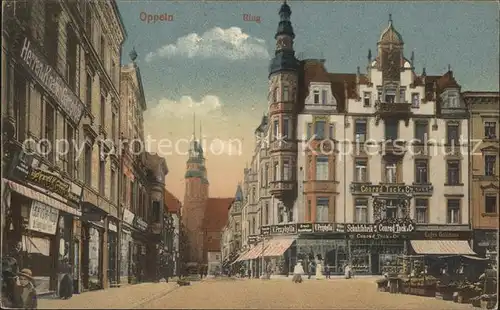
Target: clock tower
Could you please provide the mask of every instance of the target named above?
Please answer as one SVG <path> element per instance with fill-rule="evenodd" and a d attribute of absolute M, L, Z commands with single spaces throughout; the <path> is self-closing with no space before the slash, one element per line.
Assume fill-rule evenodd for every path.
<path fill-rule="evenodd" d="M 391 14 L 389 16 L 389 23 L 386 29 L 381 34 L 378 44 L 378 52 L 380 61 L 378 62 L 379 70 L 381 70 L 384 82 L 400 82 L 400 74 L 402 69 L 403 59 L 403 42 L 402 37 L 394 27 Z"/>

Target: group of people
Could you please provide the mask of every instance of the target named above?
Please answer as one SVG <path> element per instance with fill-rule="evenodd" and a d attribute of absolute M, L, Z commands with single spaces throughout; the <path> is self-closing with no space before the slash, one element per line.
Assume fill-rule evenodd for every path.
<path fill-rule="evenodd" d="M 2 260 L 2 264 L 1 283 L 2 287 L 1 292 L 1 304 L 2 308 L 12 308 L 37 309 L 37 294 L 33 277 L 30 269 L 22 269 L 20 272 L 18 268 L 17 260 L 11 257 L 4 257 Z"/>
<path fill-rule="evenodd" d="M 303 260 L 299 259 L 296 264 L 294 268 L 292 280 L 295 283 L 302 283 L 302 275 L 305 275 L 306 273 L 304 270 L 304 263 Z M 308 268 L 307 269 L 308 280 L 309 278 L 310 280 L 312 275 L 315 270 L 316 266 L 321 266 L 321 264 L 316 265 L 313 261 L 308 261 L 310 262 L 305 264 Z M 344 267 L 345 278 L 348 279 L 352 278 L 354 275 L 351 266 L 347 263 Z M 331 277 L 330 266 L 327 263 L 324 269 L 325 278 L 330 279 Z"/>

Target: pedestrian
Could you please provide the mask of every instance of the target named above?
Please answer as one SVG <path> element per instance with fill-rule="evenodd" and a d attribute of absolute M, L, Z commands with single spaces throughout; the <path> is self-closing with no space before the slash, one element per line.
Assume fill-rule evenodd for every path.
<path fill-rule="evenodd" d="M 250 280 L 251 276 L 252 273 L 250 268 L 248 268 L 247 271 L 247 275 Z"/>
<path fill-rule="evenodd" d="M 165 266 L 164 267 L 164 276 L 166 283 L 169 283 L 170 270 L 168 265 L 167 265 Z"/>
<path fill-rule="evenodd" d="M 351 268 L 349 264 L 346 264 L 344 267 L 345 279 L 350 279 L 352 275 L 351 270 Z"/>
<path fill-rule="evenodd" d="M 204 274 L 203 266 L 201 263 L 198 267 L 198 271 L 200 278 L 201 279 L 202 279 Z"/>
<path fill-rule="evenodd" d="M 302 274 L 304 274 L 304 272 L 301 260 L 298 260 L 296 265 L 294 268 L 292 282 L 295 283 L 302 283 Z"/>
<path fill-rule="evenodd" d="M 2 260 L 1 287 L 1 304 L 2 308 L 23 308 L 22 293 L 22 288 L 19 280 L 18 273 L 18 269 L 17 260 L 12 257 L 3 257 Z"/>
<path fill-rule="evenodd" d="M 22 288 L 21 297 L 24 309 L 37 309 L 37 295 L 34 283 L 34 280 L 32 276 L 32 271 L 26 268 L 21 270 L 19 274 L 19 283 Z"/>
<path fill-rule="evenodd" d="M 205 278 L 208 276 L 208 265 L 203 265 L 203 274 Z"/>
<path fill-rule="evenodd" d="M 326 277 L 328 279 L 332 278 L 330 276 L 330 268 L 329 263 L 326 263 L 325 267 L 325 271 Z"/>
<path fill-rule="evenodd" d="M 311 276 L 313 272 L 314 266 L 314 264 L 312 260 L 310 262 L 309 260 L 308 269 L 308 279 L 311 279 Z"/>

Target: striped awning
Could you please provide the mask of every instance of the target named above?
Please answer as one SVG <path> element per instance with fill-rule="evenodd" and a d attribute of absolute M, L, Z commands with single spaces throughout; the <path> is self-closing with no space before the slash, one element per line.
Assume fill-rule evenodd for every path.
<path fill-rule="evenodd" d="M 410 243 L 412 247 L 417 254 L 436 255 L 477 255 L 471 248 L 468 242 L 464 240 L 411 240 Z"/>
<path fill-rule="evenodd" d="M 236 260 L 235 260 L 231 263 L 233 264 L 237 262 L 245 260 L 244 259 L 244 258 L 248 252 L 249 251 L 245 251 L 241 253 Z"/>
<path fill-rule="evenodd" d="M 248 253 L 245 257 L 245 260 L 249 260 L 258 258 L 262 256 L 262 254 L 268 246 L 269 242 L 265 242 L 261 241 L 262 242 L 257 243 Z"/>
<path fill-rule="evenodd" d="M 287 238 L 285 239 L 277 239 L 271 240 L 269 241 L 269 245 L 266 249 L 263 254 L 263 256 L 268 257 L 280 256 L 284 254 L 286 250 L 290 247 L 295 240 L 295 238 Z"/>
<path fill-rule="evenodd" d="M 79 216 L 81 216 L 81 212 L 79 210 L 75 209 L 60 201 L 50 197 L 44 194 L 12 181 L 5 179 L 3 179 L 4 182 L 11 190 L 16 192 L 33 200 L 35 200 L 54 208 L 67 213 Z"/>

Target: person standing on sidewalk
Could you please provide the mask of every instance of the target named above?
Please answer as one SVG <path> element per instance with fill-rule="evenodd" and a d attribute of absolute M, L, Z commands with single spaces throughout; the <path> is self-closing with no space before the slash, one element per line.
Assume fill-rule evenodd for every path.
<path fill-rule="evenodd" d="M 1 287 L 1 301 L 0 305 L 4 308 L 23 308 L 22 293 L 22 288 L 19 281 L 17 260 L 12 257 L 3 257 L 2 260 Z"/>
<path fill-rule="evenodd" d="M 22 289 L 21 297 L 22 299 L 24 309 L 37 309 L 37 294 L 34 283 L 34 280 L 32 276 L 32 271 L 29 269 L 22 269 L 19 274 L 19 282 Z"/>

